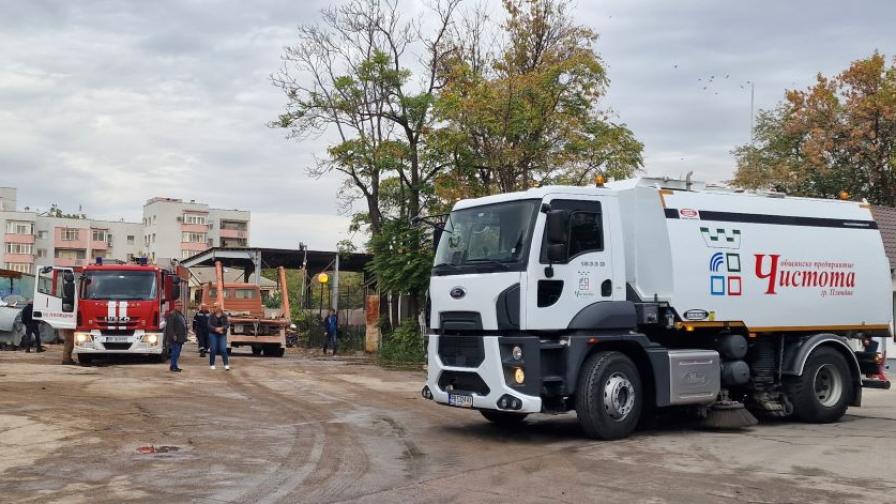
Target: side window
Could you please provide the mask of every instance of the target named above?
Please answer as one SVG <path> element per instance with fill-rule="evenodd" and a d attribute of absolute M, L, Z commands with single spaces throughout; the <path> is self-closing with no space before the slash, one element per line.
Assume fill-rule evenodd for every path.
<path fill-rule="evenodd" d="M 55 296 L 54 284 L 52 276 L 40 276 L 38 286 L 38 291 L 42 294 L 48 295 Z"/>
<path fill-rule="evenodd" d="M 603 236 L 601 222 L 601 214 L 588 212 L 575 212 L 570 215 L 569 228 L 569 257 L 592 251 L 599 251 L 603 250 Z"/>

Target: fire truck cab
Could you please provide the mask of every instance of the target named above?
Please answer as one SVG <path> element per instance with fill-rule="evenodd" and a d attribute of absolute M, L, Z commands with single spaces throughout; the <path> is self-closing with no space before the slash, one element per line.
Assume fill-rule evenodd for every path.
<path fill-rule="evenodd" d="M 76 269 L 64 267 L 45 267 L 39 270 L 34 294 L 34 318 L 45 321 L 56 328 L 74 330 L 74 352 L 82 364 L 90 363 L 96 357 L 102 355 L 128 354 L 147 355 L 161 362 L 168 359 L 168 346 L 162 335 L 165 316 L 181 300 L 180 278 L 175 271 L 148 264 L 143 260 L 137 263 L 111 264 L 99 260 L 95 264 Z"/>

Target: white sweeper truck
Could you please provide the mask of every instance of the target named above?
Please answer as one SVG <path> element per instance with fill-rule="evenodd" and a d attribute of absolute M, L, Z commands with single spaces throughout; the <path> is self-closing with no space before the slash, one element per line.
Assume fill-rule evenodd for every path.
<path fill-rule="evenodd" d="M 860 202 L 789 197 L 784 194 L 740 192 L 694 182 L 644 178 L 586 187 L 557 186 L 459 201 L 435 234 L 438 242 L 430 285 L 429 330 L 427 336 L 428 376 L 421 395 L 440 404 L 478 410 L 487 419 L 503 426 L 519 423 L 529 414 L 575 411 L 586 435 L 604 439 L 625 438 L 644 416 L 663 408 L 694 408 L 708 427 L 737 428 L 756 424 L 756 413 L 813 422 L 834 422 L 851 406 L 861 406 L 863 376 L 876 371 L 882 356 L 862 350 L 871 338 L 889 337 L 892 314 L 889 264 L 869 206 Z"/>

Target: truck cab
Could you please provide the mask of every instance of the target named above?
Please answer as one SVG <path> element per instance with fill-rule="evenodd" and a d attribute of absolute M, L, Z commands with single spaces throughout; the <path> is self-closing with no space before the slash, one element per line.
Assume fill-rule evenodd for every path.
<path fill-rule="evenodd" d="M 68 268 L 46 267 L 39 272 L 35 295 L 35 317 L 61 329 L 74 329 L 74 352 L 80 363 L 91 363 L 96 356 L 129 354 L 146 355 L 163 362 L 167 358 L 168 347 L 162 335 L 165 317 L 175 304 L 180 304 L 180 279 L 174 272 L 144 263 L 128 264 L 99 262 L 76 270 Z"/>

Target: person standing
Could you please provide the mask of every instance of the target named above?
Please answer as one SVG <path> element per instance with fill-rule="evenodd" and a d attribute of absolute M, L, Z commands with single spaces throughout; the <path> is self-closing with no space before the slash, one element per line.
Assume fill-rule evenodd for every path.
<path fill-rule="evenodd" d="M 170 371 L 175 372 L 180 372 L 183 370 L 177 365 L 183 344 L 186 342 L 187 333 L 186 318 L 177 306 L 174 306 L 165 319 L 166 324 L 164 330 L 164 336 L 169 345 L 170 353 Z"/>
<path fill-rule="evenodd" d="M 332 355 L 336 355 L 337 346 L 338 318 L 335 309 L 331 307 L 328 315 L 325 319 L 324 322 L 326 334 L 326 338 L 324 343 L 323 350 L 325 356 L 328 347 L 332 348 Z"/>
<path fill-rule="evenodd" d="M 227 316 L 219 305 L 215 304 L 213 307 L 213 313 L 208 317 L 209 363 L 212 370 L 216 369 L 215 362 L 216 354 L 220 354 L 224 363 L 225 370 L 230 370 L 227 348 L 227 333 L 229 326 L 229 321 Z"/>
<path fill-rule="evenodd" d="M 74 347 L 74 329 L 58 329 L 57 331 L 61 334 L 64 343 L 63 348 L 61 365 L 77 365 L 72 356 Z"/>
<path fill-rule="evenodd" d="M 33 301 L 31 299 L 21 312 L 21 320 L 26 329 L 26 332 L 23 340 L 26 352 L 30 352 L 32 344 L 33 343 L 37 352 L 42 352 L 46 349 L 42 348 L 39 323 L 33 317 Z"/>
<path fill-rule="evenodd" d="M 209 343 L 209 325 L 208 323 L 210 314 L 206 305 L 202 303 L 198 312 L 194 316 L 192 323 L 193 330 L 196 335 L 200 356 L 205 358 Z"/>

